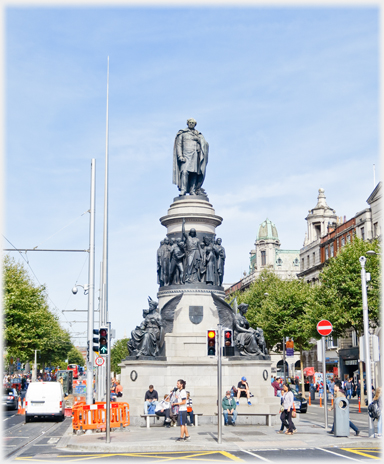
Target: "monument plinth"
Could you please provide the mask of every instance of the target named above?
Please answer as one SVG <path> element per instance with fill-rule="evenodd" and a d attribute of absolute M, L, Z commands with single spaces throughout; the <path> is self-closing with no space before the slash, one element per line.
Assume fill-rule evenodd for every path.
<path fill-rule="evenodd" d="M 223 218 L 217 215 L 202 186 L 208 159 L 208 145 L 201 133 L 194 129 L 196 122 L 188 119 L 188 128 L 177 133 L 174 148 L 174 183 L 178 185 L 180 195 L 174 199 L 166 215 L 160 218 L 161 224 L 168 230 L 157 251 L 158 302 L 149 299 L 149 310 L 143 310 L 143 323 L 133 330 L 128 347 L 131 355 L 121 362 L 121 380 L 124 390 L 124 400 L 130 403 L 131 423 L 138 423 L 143 412 L 144 395 L 150 384 L 154 385 L 161 399 L 175 386 L 178 379 L 184 379 L 193 400 L 194 412 L 204 414 L 202 421 L 217 422 L 214 414 L 217 409 L 217 359 L 207 356 L 207 330 L 216 329 L 219 322 L 223 327 L 232 329 L 235 343 L 235 357 L 223 357 L 223 395 L 245 375 L 253 393 L 252 404 L 243 412 L 240 404 L 240 412 L 271 414 L 277 412 L 279 400 L 275 398 L 270 383 L 271 362 L 261 329 L 251 329 L 245 316 L 248 306 L 243 304 L 233 308 L 226 303 L 224 290 L 222 286 L 226 256 L 221 238 L 216 238 L 216 228 L 221 225 Z M 252 415 L 251 423 L 264 423 L 265 418 Z"/>

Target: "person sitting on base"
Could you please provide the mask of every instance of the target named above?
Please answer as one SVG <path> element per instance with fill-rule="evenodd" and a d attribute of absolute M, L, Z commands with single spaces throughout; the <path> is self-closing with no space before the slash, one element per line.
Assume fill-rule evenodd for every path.
<path fill-rule="evenodd" d="M 148 390 L 145 395 L 144 412 L 144 414 L 148 414 L 148 406 L 152 404 L 154 404 L 156 408 L 156 406 L 158 401 L 158 394 L 156 390 L 154 390 L 154 386 L 152 385 L 150 385 Z"/>
<path fill-rule="evenodd" d="M 240 397 L 246 397 L 248 402 L 249 407 L 251 405 L 250 398 L 251 394 L 250 393 L 248 384 L 245 377 L 242 377 L 241 381 L 238 383 L 237 392 L 237 399 L 236 404 L 239 405 L 239 401 Z"/>
<path fill-rule="evenodd" d="M 231 396 L 231 391 L 227 391 L 225 396 L 222 401 L 222 406 L 224 418 L 224 425 L 227 426 L 228 424 L 228 414 L 232 414 L 232 425 L 235 426 L 236 418 L 237 418 L 236 403 L 235 399 Z"/>
<path fill-rule="evenodd" d="M 166 394 L 165 396 L 164 394 L 164 399 L 157 403 L 155 411 L 156 416 L 163 416 L 165 417 L 164 424 L 162 424 L 168 428 L 170 428 L 171 424 L 170 413 L 170 396 Z"/>

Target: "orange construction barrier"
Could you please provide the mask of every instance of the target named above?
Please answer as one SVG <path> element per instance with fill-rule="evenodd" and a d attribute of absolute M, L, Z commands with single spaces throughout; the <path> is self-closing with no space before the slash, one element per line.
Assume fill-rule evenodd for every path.
<path fill-rule="evenodd" d="M 311 405 L 311 394 L 309 394 L 308 403 L 308 405 Z"/>
<path fill-rule="evenodd" d="M 360 397 L 358 397 L 358 413 L 361 413 L 361 406 Z"/>
<path fill-rule="evenodd" d="M 322 407 L 322 398 L 320 395 L 320 407 Z"/>
<path fill-rule="evenodd" d="M 97 402 L 91 405 L 87 405 L 83 402 L 79 403 L 75 403 L 72 409 L 73 419 L 72 423 L 73 431 L 81 430 L 82 431 L 96 429 L 106 430 L 106 402 Z M 130 425 L 129 404 L 124 402 L 115 402 L 110 404 L 110 428 L 122 428 Z"/>
<path fill-rule="evenodd" d="M 24 398 L 23 403 L 22 405 L 21 400 L 19 396 L 18 405 L 18 410 L 17 414 L 19 414 L 24 415 L 25 413 L 25 400 Z"/>
<path fill-rule="evenodd" d="M 331 406 L 333 406 L 334 399 L 332 395 L 331 402 Z"/>

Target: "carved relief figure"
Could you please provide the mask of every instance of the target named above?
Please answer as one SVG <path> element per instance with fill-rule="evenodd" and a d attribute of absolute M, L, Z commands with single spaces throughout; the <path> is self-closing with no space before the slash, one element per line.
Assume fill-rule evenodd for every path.
<path fill-rule="evenodd" d="M 221 244 L 223 239 L 219 238 L 218 238 L 214 247 L 216 255 L 217 261 L 217 268 L 218 280 L 217 285 L 222 286 L 224 274 L 224 268 L 226 256 L 224 247 Z"/>
<path fill-rule="evenodd" d="M 185 274 L 185 283 L 194 283 L 200 281 L 200 271 L 201 255 L 200 240 L 196 236 L 196 231 L 193 227 L 187 236 L 185 229 L 185 219 L 183 219 L 182 226 L 182 235 L 186 244 L 185 249 L 186 253 Z"/>

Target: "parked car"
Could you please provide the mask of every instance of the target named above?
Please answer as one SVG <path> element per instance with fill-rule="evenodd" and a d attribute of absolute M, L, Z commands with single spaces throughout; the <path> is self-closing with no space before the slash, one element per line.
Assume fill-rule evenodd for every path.
<path fill-rule="evenodd" d="M 26 394 L 25 403 L 25 423 L 28 423 L 33 417 L 57 417 L 59 421 L 63 421 L 65 417 L 65 404 L 63 388 L 60 382 L 31 382 Z"/>
<path fill-rule="evenodd" d="M 18 408 L 18 401 L 19 397 L 18 393 L 16 389 L 11 387 L 4 387 L 3 390 L 3 402 L 2 400 L 3 406 L 4 406 L 8 409 L 13 409 L 17 410 Z"/>
<path fill-rule="evenodd" d="M 73 373 L 73 377 L 74 379 L 78 379 L 79 373 L 78 365 L 74 364 L 70 364 L 67 366 L 67 370 L 71 370 Z"/>
<path fill-rule="evenodd" d="M 307 411 L 308 404 L 306 398 L 301 395 L 303 394 L 292 391 L 294 395 L 294 402 L 297 413 L 298 412 L 302 413 L 306 413 Z"/>

